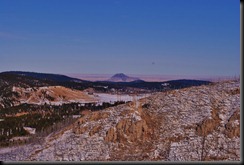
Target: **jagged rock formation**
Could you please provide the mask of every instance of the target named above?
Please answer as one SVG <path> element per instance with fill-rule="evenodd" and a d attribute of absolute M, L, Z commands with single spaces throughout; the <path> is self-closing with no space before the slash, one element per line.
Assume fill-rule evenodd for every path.
<path fill-rule="evenodd" d="M 23 146 L 22 149 L 15 150 L 11 153 L 16 155 L 14 159 L 9 152 L 4 152 L 0 150 L 0 160 L 60 160 L 79 161 L 83 160 L 96 161 L 103 161 L 107 160 L 120 161 L 202 161 L 214 161 L 218 160 L 227 161 L 240 161 L 240 80 L 223 82 L 210 85 L 188 88 L 166 92 L 155 93 L 151 96 L 140 100 L 115 107 L 111 107 L 102 111 L 90 113 L 81 118 L 58 134 L 52 135 L 46 138 L 45 143 L 38 145 Z"/>

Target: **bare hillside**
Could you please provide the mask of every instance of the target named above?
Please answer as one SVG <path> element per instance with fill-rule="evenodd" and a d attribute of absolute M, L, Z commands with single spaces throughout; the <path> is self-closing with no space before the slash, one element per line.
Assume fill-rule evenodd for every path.
<path fill-rule="evenodd" d="M 48 87 L 37 87 L 29 88 L 13 87 L 13 92 L 17 92 L 19 96 L 18 99 L 21 102 L 19 103 L 39 104 L 49 103 L 54 104 L 58 104 L 70 102 L 92 102 L 97 101 L 95 98 L 90 96 L 84 92 L 78 90 L 70 89 L 65 87 L 59 86 L 50 86 Z"/>

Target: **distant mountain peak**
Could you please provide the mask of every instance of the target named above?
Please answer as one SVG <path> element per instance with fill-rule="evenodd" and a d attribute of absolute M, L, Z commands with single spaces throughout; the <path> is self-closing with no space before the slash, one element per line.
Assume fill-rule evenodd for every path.
<path fill-rule="evenodd" d="M 117 78 L 128 78 L 130 76 L 128 76 L 123 73 L 118 73 L 114 75 L 110 78 L 114 78 L 112 77 Z"/>
<path fill-rule="evenodd" d="M 139 78 L 133 77 L 128 76 L 123 73 L 118 73 L 114 75 L 107 81 L 118 82 L 128 82 L 140 80 Z"/>
<path fill-rule="evenodd" d="M 118 73 L 113 76 L 126 76 L 124 73 Z M 127 77 L 128 77 L 129 76 L 127 76 Z"/>

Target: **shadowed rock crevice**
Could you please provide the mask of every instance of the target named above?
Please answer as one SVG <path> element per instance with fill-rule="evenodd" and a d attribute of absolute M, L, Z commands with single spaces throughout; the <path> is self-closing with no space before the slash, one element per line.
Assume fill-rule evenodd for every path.
<path fill-rule="evenodd" d="M 208 119 L 210 118 L 204 120 L 200 123 L 197 124 L 196 131 L 199 136 L 205 136 L 211 133 L 219 127 L 221 119 L 219 118 L 218 113 L 219 110 L 217 108 L 213 108 L 215 109 L 212 109 L 211 114 L 211 119 Z"/>
<path fill-rule="evenodd" d="M 238 110 L 240 109 L 236 110 L 233 114 L 228 120 L 228 121 L 225 125 L 225 133 L 229 138 L 240 137 L 240 110 Z"/>

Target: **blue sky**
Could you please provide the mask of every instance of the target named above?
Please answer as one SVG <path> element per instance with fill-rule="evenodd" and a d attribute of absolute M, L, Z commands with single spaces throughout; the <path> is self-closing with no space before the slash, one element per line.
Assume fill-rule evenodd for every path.
<path fill-rule="evenodd" d="M 30 71 L 65 74 L 69 73 L 96 74 L 111 74 L 123 72 L 129 74 L 187 75 L 233 76 L 240 74 L 240 1 L 235 0 L 123 0 L 12 0 L 0 0 L 0 72 L 12 70 Z"/>

